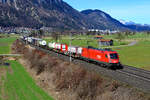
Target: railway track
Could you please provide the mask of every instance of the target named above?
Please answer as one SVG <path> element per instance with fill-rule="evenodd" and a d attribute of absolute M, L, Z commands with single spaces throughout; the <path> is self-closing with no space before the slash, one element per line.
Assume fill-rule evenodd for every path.
<path fill-rule="evenodd" d="M 150 77 L 150 71 L 138 68 L 136 68 L 131 66 L 123 65 L 125 66 L 124 70 L 129 70 L 134 71 L 140 73 L 145 73 L 146 77 L 148 74 Z M 147 75 L 146 76 L 146 74 L 147 74 Z"/>
<path fill-rule="evenodd" d="M 141 79 L 141 80 L 150 82 L 150 79 L 148 75 L 148 77 L 140 75 L 140 74 L 135 73 L 124 70 L 125 71 L 119 70 L 116 71 L 127 75 L 128 75 L 132 77 L 135 77 Z M 142 72 L 142 74 L 143 74 L 143 73 Z"/>
<path fill-rule="evenodd" d="M 150 93 L 150 71 L 148 71 L 141 69 L 125 65 L 123 69 L 113 70 L 109 70 L 105 68 L 101 67 L 98 65 L 92 63 L 88 63 L 88 62 L 82 60 L 76 59 L 73 58 L 72 63 L 79 64 L 83 66 L 85 68 L 91 71 L 91 70 L 96 72 L 97 73 L 101 74 L 99 75 L 107 76 L 111 78 L 128 84 L 145 92 L 146 92 Z M 43 49 L 43 48 L 32 45 L 30 46 L 37 48 L 35 49 L 41 50 L 52 55 L 53 56 L 59 57 L 61 59 L 67 61 L 69 61 L 69 57 L 65 55 L 61 54 L 59 54 L 55 52 L 49 50 Z"/>
<path fill-rule="evenodd" d="M 137 68 L 125 65 L 124 64 L 124 69 L 120 70 L 116 70 L 122 73 L 124 73 L 135 76 L 136 77 L 141 78 L 143 80 L 149 81 L 150 83 L 150 71 L 149 71 L 142 69 Z"/>

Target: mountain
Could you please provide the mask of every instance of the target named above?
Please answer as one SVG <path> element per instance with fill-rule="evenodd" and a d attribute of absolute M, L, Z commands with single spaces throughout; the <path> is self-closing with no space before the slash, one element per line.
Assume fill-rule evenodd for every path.
<path fill-rule="evenodd" d="M 125 25 L 132 30 L 137 31 L 150 31 L 150 26 L 146 25 L 132 24 L 134 25 L 131 24 L 129 25 Z"/>
<path fill-rule="evenodd" d="M 113 18 L 108 14 L 100 10 L 95 10 L 87 9 L 89 10 L 84 10 L 80 12 L 85 15 L 88 19 L 88 20 L 92 22 L 89 23 L 91 23 L 95 26 L 93 27 L 99 29 L 103 29 L 118 30 L 130 30 L 128 28 L 117 20 Z"/>
<path fill-rule="evenodd" d="M 101 29 L 120 30 L 127 30 L 128 28 L 124 25 L 120 23 L 120 22 L 113 18 L 109 15 L 99 10 L 85 10 L 81 12 L 80 12 L 73 8 L 65 2 L 61 0 L 0 0 L 0 26 L 7 27 L 12 27 L 10 26 L 19 27 L 24 27 L 39 28 L 43 26 L 48 27 L 49 27 L 60 30 L 75 29 L 77 30 L 82 29 Z"/>
<path fill-rule="evenodd" d="M 1 0 L 0 7 L 0 25 L 3 26 L 15 26 L 34 27 L 40 27 L 42 26 L 55 28 L 64 29 L 69 29 L 71 28 L 78 29 L 90 26 L 87 22 L 84 17 L 81 13 L 74 9 L 66 3 L 61 0 Z"/>
<path fill-rule="evenodd" d="M 144 24 L 140 24 L 130 21 L 120 20 L 121 23 L 124 24 L 124 25 L 132 30 L 137 31 L 150 31 L 150 25 Z"/>

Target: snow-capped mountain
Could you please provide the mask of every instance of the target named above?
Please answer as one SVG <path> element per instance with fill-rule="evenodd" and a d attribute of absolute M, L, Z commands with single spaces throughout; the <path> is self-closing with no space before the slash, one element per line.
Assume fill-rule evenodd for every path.
<path fill-rule="evenodd" d="M 120 20 L 119 20 L 122 24 L 127 25 L 136 25 L 136 23 L 132 21 L 127 21 L 122 19 Z"/>
<path fill-rule="evenodd" d="M 119 19 L 120 23 L 124 24 L 124 25 L 132 30 L 139 31 L 150 31 L 150 25 L 148 24 L 141 24 L 130 21 L 120 20 Z"/>
<path fill-rule="evenodd" d="M 121 19 L 120 21 L 119 19 L 120 23 L 121 23 L 125 25 L 133 25 L 146 26 L 150 26 L 150 24 L 144 24 L 136 23 L 132 21 L 129 21 Z"/>

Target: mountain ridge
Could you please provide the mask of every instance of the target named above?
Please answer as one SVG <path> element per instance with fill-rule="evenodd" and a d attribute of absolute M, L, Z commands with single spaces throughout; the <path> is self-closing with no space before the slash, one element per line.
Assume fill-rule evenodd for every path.
<path fill-rule="evenodd" d="M 103 29 L 107 29 L 106 28 L 111 30 L 115 30 L 113 29 L 118 30 L 130 30 L 128 28 L 117 20 L 113 18 L 108 14 L 102 11 L 97 9 L 94 10 L 90 9 L 86 9 L 88 10 L 84 10 L 80 12 L 82 13 L 89 17 L 90 20 L 94 21 L 94 23 L 99 24 L 96 26 L 103 25 L 103 27 L 106 27 Z"/>
<path fill-rule="evenodd" d="M 73 26 L 76 26 L 73 28 L 81 28 L 81 26 L 86 27 L 87 24 L 83 17 L 78 11 L 74 9 L 66 3 L 61 0 L 37 0 L 39 1 L 33 0 L 15 0 L 17 1 L 13 1 L 10 3 L 9 1 L 1 3 L 0 6 L 0 10 L 1 20 L 0 25 L 4 24 L 4 26 L 8 26 L 14 24 L 14 26 L 19 26 L 32 27 L 38 27 L 45 26 L 52 27 L 65 28 L 69 28 Z M 15 13 L 11 13 L 11 9 L 13 12 Z M 30 21 L 28 21 L 24 19 L 28 19 Z M 10 22 L 12 24 L 6 24 Z M 32 24 L 29 22 L 33 22 Z M 70 14 L 73 13 L 73 15 Z M 14 21 L 15 19 L 15 23 Z M 5 16 L 2 16 L 3 15 Z M 5 23 L 2 23 L 3 22 Z"/>

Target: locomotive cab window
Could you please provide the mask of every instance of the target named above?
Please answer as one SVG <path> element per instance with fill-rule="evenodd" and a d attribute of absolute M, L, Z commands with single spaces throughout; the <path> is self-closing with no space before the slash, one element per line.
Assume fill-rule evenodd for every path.
<path fill-rule="evenodd" d="M 118 59 L 118 57 L 117 53 L 112 53 L 114 54 L 110 54 L 110 58 L 113 59 Z"/>

